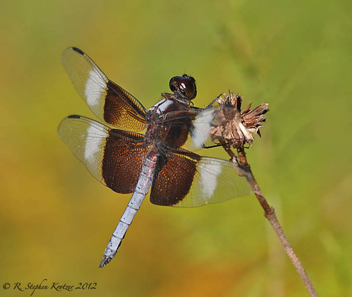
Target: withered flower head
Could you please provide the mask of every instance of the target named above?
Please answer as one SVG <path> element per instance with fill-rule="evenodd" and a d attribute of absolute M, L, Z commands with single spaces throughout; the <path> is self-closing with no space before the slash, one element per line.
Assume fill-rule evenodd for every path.
<path fill-rule="evenodd" d="M 229 89 L 229 95 L 224 93 L 216 99 L 217 103 L 219 104 L 219 108 L 215 113 L 215 123 L 210 132 L 213 141 L 218 141 L 223 144 L 226 143 L 230 145 L 234 148 L 243 147 L 247 142 L 251 147 L 254 139 L 251 133 L 261 135 L 259 129 L 263 127 L 260 123 L 265 122 L 266 118 L 265 114 L 269 111 L 267 103 L 264 103 L 251 110 L 250 109 L 252 101 L 244 111 L 241 110 L 242 99 L 240 95 L 233 95 Z"/>

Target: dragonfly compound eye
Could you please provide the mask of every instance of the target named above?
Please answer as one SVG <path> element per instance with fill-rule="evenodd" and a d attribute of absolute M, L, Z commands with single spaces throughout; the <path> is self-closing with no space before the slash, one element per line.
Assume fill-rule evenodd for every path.
<path fill-rule="evenodd" d="M 181 94 L 186 98 L 190 100 L 194 99 L 196 97 L 197 93 L 196 83 L 194 78 L 191 76 L 186 75 L 188 74 L 184 74 L 182 77 L 178 76 L 171 78 L 169 85 L 171 91 L 175 92 L 179 92 Z"/>

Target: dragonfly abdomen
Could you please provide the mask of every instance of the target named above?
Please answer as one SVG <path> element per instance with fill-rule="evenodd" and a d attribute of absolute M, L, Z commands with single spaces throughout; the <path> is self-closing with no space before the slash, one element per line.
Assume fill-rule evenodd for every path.
<path fill-rule="evenodd" d="M 118 251 L 122 241 L 135 215 L 139 209 L 153 182 L 153 177 L 158 156 L 156 147 L 154 147 L 149 153 L 144 162 L 139 179 L 134 192 L 130 200 L 126 209 L 113 233 L 111 238 L 105 250 L 104 255 L 99 267 L 101 268 L 108 264 Z"/>

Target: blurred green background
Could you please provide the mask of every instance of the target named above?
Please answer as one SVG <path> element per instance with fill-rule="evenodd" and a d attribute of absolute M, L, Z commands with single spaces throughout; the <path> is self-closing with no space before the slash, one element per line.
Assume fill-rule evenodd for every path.
<path fill-rule="evenodd" d="M 300 259 L 320 296 L 352 296 L 352 188 L 351 157 L 352 1 L 347 1 L 91 1 L 0 1 L 0 104 L 1 110 L 0 157 L 1 163 L 0 254 L 1 296 L 29 296 L 31 291 L 20 292 L 12 289 L 15 282 L 39 284 L 44 278 L 49 286 L 53 282 L 70 285 L 97 282 L 97 290 L 76 290 L 72 292 L 36 291 L 35 296 L 308 296 L 304 286 L 269 225 L 254 195 L 219 204 L 192 209 L 179 209 L 155 206 L 145 200 L 115 259 L 103 269 L 98 268 L 105 247 L 131 195 L 119 195 L 104 187 L 94 179 L 58 137 L 57 128 L 61 120 L 69 114 L 80 114 L 95 118 L 73 87 L 61 64 L 61 54 L 68 46 L 76 46 L 87 52 L 110 78 L 132 93 L 149 109 L 160 97 L 160 93 L 168 90 L 169 78 L 185 72 L 195 77 L 198 84 L 197 106 L 204 106 L 220 93 L 229 89 L 244 96 L 244 105 L 252 101 L 254 106 L 267 101 L 270 108 L 262 135 L 248 152 L 248 158 L 258 182 L 270 204 L 274 206 L 288 238 Z M 199 152 L 211 156 L 227 158 L 223 151 L 216 149 Z M 1 285 L 8 281 L 12 288 L 6 291 Z"/>

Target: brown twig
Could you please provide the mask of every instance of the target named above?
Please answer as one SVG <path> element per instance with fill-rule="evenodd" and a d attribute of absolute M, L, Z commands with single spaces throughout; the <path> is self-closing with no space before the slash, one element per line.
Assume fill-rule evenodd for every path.
<path fill-rule="evenodd" d="M 264 214 L 273 228 L 280 240 L 287 254 L 291 260 L 301 278 L 305 285 L 310 295 L 315 297 L 317 294 L 312 283 L 309 278 L 306 272 L 294 251 L 285 235 L 281 226 L 276 216 L 274 208 L 269 205 L 259 187 L 255 179 L 247 160 L 243 147 L 237 149 L 238 157 L 238 161 L 240 165 L 246 167 L 249 174 L 246 174 L 247 179 L 251 186 L 260 204 L 264 210 Z"/>
<path fill-rule="evenodd" d="M 264 214 L 277 234 L 287 254 L 295 267 L 311 296 L 318 296 L 309 278 L 302 265 L 288 241 L 277 219 L 274 208 L 269 205 L 259 187 L 248 163 L 244 149 L 246 143 L 252 146 L 254 139 L 251 133 L 260 134 L 261 123 L 266 120 L 265 114 L 268 110 L 268 104 L 262 104 L 250 111 L 251 103 L 245 110 L 241 112 L 242 98 L 238 95 L 233 95 L 229 90 L 229 96 L 222 94 L 225 100 L 219 96 L 216 101 L 221 106 L 215 117 L 219 125 L 215 125 L 210 133 L 213 139 L 219 142 L 231 158 L 232 161 L 236 164 L 236 168 L 242 169 L 242 173 L 247 179 L 260 204 L 264 210 Z M 231 149 L 231 147 L 237 149 L 237 156 Z"/>

